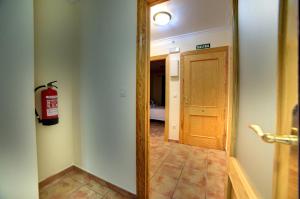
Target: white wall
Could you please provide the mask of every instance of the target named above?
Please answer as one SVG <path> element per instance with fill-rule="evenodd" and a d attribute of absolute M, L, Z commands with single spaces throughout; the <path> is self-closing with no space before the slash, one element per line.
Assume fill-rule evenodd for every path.
<path fill-rule="evenodd" d="M 28 199 L 38 199 L 38 183 L 35 128 L 34 119 L 34 97 L 33 93 L 34 85 L 34 64 L 33 19 L 33 0 L 0 0 L 0 79 L 1 93 L 0 102 L 1 106 L 0 123 L 0 199 L 17 199 L 21 198 Z"/>
<path fill-rule="evenodd" d="M 163 39 L 151 41 L 151 56 L 161 55 L 165 54 L 169 54 L 169 48 L 180 47 L 181 53 L 188 51 L 196 50 L 196 45 L 206 43 L 211 43 L 211 48 L 223 46 L 231 46 L 232 42 L 232 32 L 230 27 L 218 27 L 220 28 L 210 29 L 203 31 L 197 32 L 179 36 Z M 170 93 L 169 104 L 170 108 L 169 115 L 169 139 L 175 140 L 179 140 L 179 134 L 180 102 L 180 74 L 179 77 L 170 77 Z M 180 52 L 175 54 L 171 54 L 170 57 L 171 60 L 176 60 L 180 61 Z"/>
<path fill-rule="evenodd" d="M 274 145 L 262 142 L 247 126 L 252 123 L 261 125 L 264 131 L 276 133 L 276 86 L 277 82 L 276 75 L 277 70 L 278 28 L 278 0 L 255 0 L 251 1 L 245 0 L 239 0 L 239 25 L 240 65 L 239 69 L 240 75 L 240 90 L 239 111 L 238 130 L 236 151 L 238 159 L 256 188 L 259 191 L 263 198 L 268 199 L 272 198 L 272 184 L 274 149 Z"/>
<path fill-rule="evenodd" d="M 108 1 L 104 0 L 86 0 L 81 2 L 81 55 L 80 80 L 81 136 L 82 162 L 81 167 L 90 172 L 105 180 L 123 188 L 133 193 L 136 193 L 136 164 L 135 123 L 136 111 L 135 107 L 136 101 L 136 20 L 137 9 L 136 0 L 112 0 Z M 120 93 L 122 90 L 126 92 L 126 97 L 121 97 Z"/>
<path fill-rule="evenodd" d="M 81 156 L 77 149 L 75 154 L 75 148 L 74 143 L 77 130 L 74 122 L 78 108 L 73 107 L 73 101 L 79 97 L 74 97 L 74 91 L 78 94 L 74 88 L 73 76 L 78 72 L 79 68 L 79 4 L 71 4 L 67 1 L 55 0 L 35 0 L 35 52 L 35 86 L 42 85 L 54 80 L 58 81 L 59 124 L 52 126 L 43 126 L 37 123 L 38 168 L 39 172 L 39 181 L 43 180 L 48 177 L 55 174 L 72 165 L 75 161 L 75 156 Z M 40 95 L 37 95 L 35 104 L 40 105 Z"/>

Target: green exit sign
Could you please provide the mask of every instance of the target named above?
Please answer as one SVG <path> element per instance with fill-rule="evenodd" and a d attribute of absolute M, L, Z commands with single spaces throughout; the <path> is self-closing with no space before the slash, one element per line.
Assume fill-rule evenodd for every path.
<path fill-rule="evenodd" d="M 211 47 L 210 43 L 206 43 L 208 44 L 201 44 L 196 46 L 196 48 L 197 50 L 206 49 Z"/>

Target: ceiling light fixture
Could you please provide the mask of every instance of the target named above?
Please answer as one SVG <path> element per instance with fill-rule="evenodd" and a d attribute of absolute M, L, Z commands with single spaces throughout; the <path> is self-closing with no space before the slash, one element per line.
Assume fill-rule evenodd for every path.
<path fill-rule="evenodd" d="M 160 12 L 156 12 L 158 13 L 154 14 L 153 19 L 155 24 L 162 26 L 169 24 L 170 20 L 171 22 L 172 16 L 169 12 L 162 11 Z"/>

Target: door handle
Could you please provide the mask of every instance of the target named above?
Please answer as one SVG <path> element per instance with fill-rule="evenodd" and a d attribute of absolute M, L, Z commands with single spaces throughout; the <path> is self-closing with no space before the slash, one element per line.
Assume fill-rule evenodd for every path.
<path fill-rule="evenodd" d="M 298 135 L 279 135 L 268 133 L 264 133 L 262 129 L 259 125 L 257 125 L 251 124 L 253 125 L 249 125 L 249 129 L 250 128 L 260 137 L 261 137 L 264 142 L 271 143 L 279 143 L 289 145 L 294 145 L 292 146 L 298 145 Z M 296 131 L 298 132 L 298 128 L 293 128 L 292 131 L 292 133 Z"/>

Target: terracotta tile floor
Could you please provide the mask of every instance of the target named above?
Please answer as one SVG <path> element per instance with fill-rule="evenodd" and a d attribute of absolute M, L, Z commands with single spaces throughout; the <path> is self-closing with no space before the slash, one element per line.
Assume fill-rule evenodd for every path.
<path fill-rule="evenodd" d="M 225 152 L 200 148 L 173 143 L 166 143 L 163 139 L 163 134 L 164 128 L 162 123 L 152 122 L 151 125 L 150 148 L 150 164 L 149 168 L 150 186 L 150 199 L 224 199 L 224 185 L 227 177 L 225 173 L 226 169 L 226 165 Z M 40 199 L 125 199 L 126 197 L 108 188 L 106 185 L 96 182 L 85 174 L 77 171 L 71 171 L 40 190 Z"/>
<path fill-rule="evenodd" d="M 126 199 L 126 197 L 116 192 L 109 188 L 104 184 L 95 181 L 85 174 L 79 171 L 71 171 L 60 178 L 56 180 L 50 184 L 40 189 L 40 199 Z"/>
<path fill-rule="evenodd" d="M 164 142 L 164 124 L 159 122 L 151 122 L 150 151 L 149 175 L 150 181 L 150 199 L 225 199 L 225 183 L 227 179 L 226 172 L 226 155 L 224 151 L 206 149 L 185 145 L 173 143 L 168 143 Z"/>

